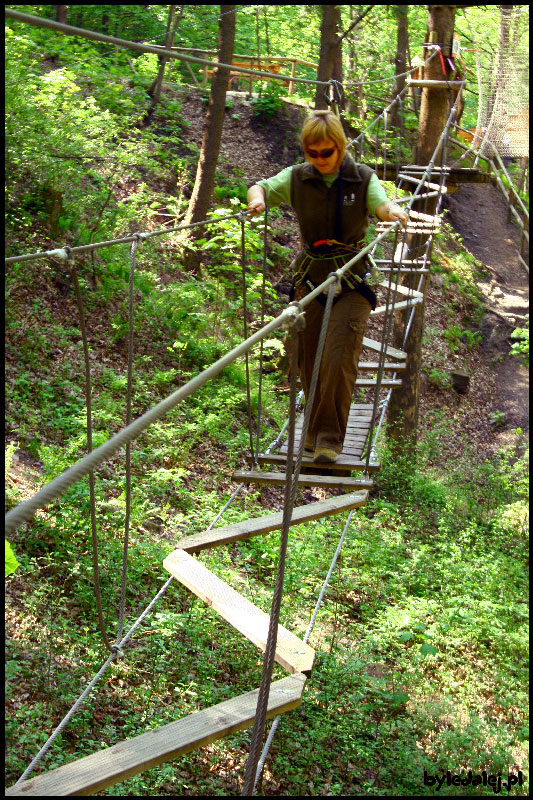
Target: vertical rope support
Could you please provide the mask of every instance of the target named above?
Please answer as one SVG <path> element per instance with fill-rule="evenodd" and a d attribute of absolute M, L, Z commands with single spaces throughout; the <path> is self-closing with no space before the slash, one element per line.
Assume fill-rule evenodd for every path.
<path fill-rule="evenodd" d="M 400 271 L 402 258 L 398 259 L 395 277 L 394 288 L 392 291 L 393 280 L 394 262 L 398 244 L 398 226 L 396 226 L 394 239 L 392 247 L 393 249 L 386 296 L 385 303 L 387 310 L 384 318 L 381 345 L 378 360 L 378 367 L 373 405 L 371 419 L 368 432 L 366 444 L 361 455 L 361 458 L 365 457 L 365 474 L 368 474 L 370 461 L 373 453 L 373 444 L 372 440 L 379 402 L 379 396 L 386 358 L 386 349 L 392 330 L 392 321 L 394 317 L 393 307 L 397 296 L 397 283 L 400 278 Z M 405 233 L 402 238 L 405 240 Z"/>
<path fill-rule="evenodd" d="M 261 328 L 263 328 L 265 323 L 265 305 L 266 279 L 268 244 L 268 207 L 265 205 L 264 218 L 263 243 L 262 294 L 261 305 Z M 258 412 L 257 423 L 256 440 L 255 463 L 257 463 L 260 445 L 262 406 L 262 388 L 263 366 L 264 343 L 262 338 L 260 345 L 259 371 L 258 386 Z"/>
<path fill-rule="evenodd" d="M 244 214 L 241 217 L 241 257 L 242 279 L 243 313 L 243 330 L 244 338 L 246 341 L 248 337 L 247 306 L 247 293 L 246 270 L 245 237 L 245 233 Z M 249 360 L 248 350 L 245 355 L 246 381 L 249 437 L 250 443 L 250 452 L 254 467 L 257 461 L 254 451 L 251 398 Z"/>
<path fill-rule="evenodd" d="M 292 508 L 290 502 L 292 491 L 292 471 L 294 451 L 296 412 L 296 384 L 298 339 L 294 324 L 289 334 L 290 390 L 290 407 L 288 449 L 287 457 L 283 524 L 276 580 L 270 618 L 269 627 L 255 717 L 245 775 L 242 796 L 248 796 L 252 794 L 257 766 L 260 756 L 260 751 L 264 735 L 271 679 L 273 669 L 283 585 L 285 562 Z"/>
<path fill-rule="evenodd" d="M 126 446 L 125 465 L 125 480 L 126 500 L 123 557 L 118 627 L 115 648 L 118 650 L 122 635 L 125 612 L 125 599 L 127 576 L 130 519 L 131 515 L 131 442 L 127 442 Z M 130 253 L 130 263 L 128 293 L 128 317 L 129 321 L 128 340 L 127 396 L 126 407 L 126 426 L 130 424 L 132 419 L 132 395 L 133 373 L 134 318 L 134 277 L 136 252 L 141 240 L 139 235 L 131 244 Z"/>
<path fill-rule="evenodd" d="M 383 180 L 386 181 L 387 152 L 387 138 L 388 114 L 386 108 L 383 113 L 384 136 L 383 145 Z"/>
<path fill-rule="evenodd" d="M 87 449 L 90 454 L 93 448 L 92 437 L 92 398 L 90 362 L 83 299 L 81 293 L 76 265 L 69 247 L 65 247 L 68 267 L 72 278 L 78 312 L 79 324 L 83 344 L 85 371 L 85 383 L 87 426 Z M 106 633 L 102 607 L 99 568 L 97 528 L 95 496 L 95 481 L 94 470 L 88 473 L 89 481 L 93 572 L 93 582 L 97 611 L 98 625 L 106 647 L 112 652 L 112 645 Z"/>

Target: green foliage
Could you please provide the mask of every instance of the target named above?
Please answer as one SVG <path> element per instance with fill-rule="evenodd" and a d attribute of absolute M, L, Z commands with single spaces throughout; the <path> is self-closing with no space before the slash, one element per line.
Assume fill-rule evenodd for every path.
<path fill-rule="evenodd" d="M 518 340 L 512 344 L 510 351 L 511 355 L 515 356 L 522 360 L 529 367 L 529 327 L 528 325 L 529 315 L 526 315 L 527 323 L 527 327 L 514 329 L 511 334 L 511 338 Z"/>
<path fill-rule="evenodd" d="M 453 383 L 450 375 L 441 369 L 426 367 L 424 369 L 428 376 L 429 383 L 441 389 L 451 389 Z"/>
<path fill-rule="evenodd" d="M 284 88 L 274 82 L 269 82 L 266 87 L 261 89 L 257 97 L 252 99 L 252 106 L 254 115 L 262 122 L 266 123 L 270 121 L 274 115 L 282 109 L 283 105 L 281 98 L 285 93 Z"/>
<path fill-rule="evenodd" d="M 457 325 L 450 325 L 443 333 L 444 337 L 448 342 L 450 353 L 456 353 L 461 343 L 465 344 L 467 348 L 471 348 L 477 345 L 481 342 L 481 334 L 467 329 L 463 329 Z"/>
<path fill-rule="evenodd" d="M 20 565 L 16 558 L 11 546 L 7 540 L 5 540 L 5 577 L 6 577 L 13 573 Z"/>

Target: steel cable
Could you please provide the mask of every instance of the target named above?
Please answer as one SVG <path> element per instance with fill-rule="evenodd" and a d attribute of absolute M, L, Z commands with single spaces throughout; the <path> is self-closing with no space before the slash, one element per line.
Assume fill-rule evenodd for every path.
<path fill-rule="evenodd" d="M 57 22 L 44 18 L 20 12 L 6 7 L 5 12 L 6 17 L 35 26 L 50 29 L 66 35 L 77 36 L 111 44 L 117 47 L 129 49 L 144 53 L 152 53 L 169 59 L 173 58 L 186 62 L 207 65 L 213 68 L 223 68 L 264 79 L 269 78 L 315 85 L 327 85 L 330 81 L 320 81 L 281 75 L 264 71 L 257 71 L 235 65 L 231 65 L 192 56 L 188 56 L 166 48 L 153 46 L 130 41 Z"/>
<path fill-rule="evenodd" d="M 278 569 L 270 619 L 270 623 L 257 706 L 242 794 L 247 797 L 252 793 L 260 755 L 260 749 L 264 735 L 270 683 L 273 666 L 282 593 L 285 559 L 289 530 L 302 462 L 307 430 L 315 395 L 323 352 L 338 278 L 334 273 L 336 280 L 329 287 L 313 369 L 312 377 L 306 403 L 296 463 L 293 469 L 294 438 L 296 394 L 297 353 L 294 326 L 290 340 L 291 349 L 290 358 L 290 416 L 286 470 L 284 510 Z"/>
<path fill-rule="evenodd" d="M 131 509 L 131 450 L 132 444 L 130 440 L 126 445 L 125 451 L 125 513 L 123 559 L 121 583 L 119 617 L 116 641 L 116 647 L 118 647 L 122 634 L 125 611 L 125 599 L 127 579 L 129 532 Z M 128 291 L 128 317 L 129 321 L 128 342 L 127 394 L 126 407 L 126 426 L 130 426 L 132 419 L 133 355 L 134 349 L 134 277 L 136 252 L 140 241 L 140 238 L 131 243 L 130 254 L 130 265 Z"/>
<path fill-rule="evenodd" d="M 72 279 L 78 312 L 78 317 L 84 355 L 85 376 L 86 415 L 87 449 L 89 454 L 93 451 L 92 428 L 92 404 L 91 371 L 83 300 L 80 289 L 76 265 L 69 250 L 68 254 L 67 263 Z M 94 470 L 88 472 L 90 497 L 89 499 L 90 511 L 93 571 L 93 582 L 97 611 L 98 624 L 105 645 L 109 651 L 113 652 L 113 647 L 107 635 L 104 622 L 101 595 L 98 550 L 98 544 L 95 493 L 95 481 Z"/>

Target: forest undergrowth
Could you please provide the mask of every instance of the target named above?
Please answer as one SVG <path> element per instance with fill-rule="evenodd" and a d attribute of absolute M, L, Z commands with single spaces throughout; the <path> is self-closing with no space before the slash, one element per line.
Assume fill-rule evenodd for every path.
<path fill-rule="evenodd" d="M 432 795 L 424 775 L 522 772 L 526 780 L 513 793 L 527 795 L 527 594 L 528 484 L 523 432 L 516 429 L 504 451 L 491 448 L 490 433 L 498 422 L 488 394 L 460 396 L 452 388 L 449 371 L 461 365 L 490 384 L 490 370 L 480 346 L 483 305 L 475 281 L 483 269 L 446 225 L 435 246 L 424 348 L 427 380 L 415 463 L 400 463 L 389 456 L 385 434 L 378 449 L 382 468 L 368 505 L 357 511 L 311 638 L 318 656 L 300 708 L 283 718 L 264 772 L 261 793 L 276 795 Z M 187 137 L 187 107 L 169 88 L 148 129 L 138 125 L 146 99 L 140 62 L 137 77 L 113 98 L 112 85 L 95 72 L 83 78 L 52 76 L 40 102 L 43 115 L 57 93 L 68 109 L 34 176 L 38 192 L 29 188 L 25 155 L 38 144 L 41 120 L 31 117 L 32 86 L 16 87 L 21 134 L 11 120 L 11 170 L 7 207 L 8 256 L 65 243 L 75 245 L 161 227 L 162 213 L 183 213 L 194 177 L 198 146 Z M 20 567 L 6 579 L 6 786 L 14 783 L 107 656 L 95 619 L 88 482 L 83 479 L 17 531 L 11 542 Z M 256 649 L 175 581 L 37 769 L 37 774 L 255 688 L 260 682 L 261 658 Z M 231 471 L 244 465 L 249 444 L 245 364 L 238 361 L 143 434 L 132 447 L 133 490 L 126 608 L 131 623 L 168 578 L 161 564 L 180 537 L 206 529 L 232 492 Z M 82 347 L 71 278 L 64 266 L 49 259 L 10 265 L 6 277 L 6 476 L 9 509 L 82 457 L 87 445 Z M 243 339 L 239 220 L 214 225 L 196 244 L 204 255 L 197 271 L 182 267 L 183 243 L 176 234 L 145 242 L 138 252 L 135 279 L 133 418 L 141 414 Z M 125 417 L 128 251 L 119 245 L 78 259 L 87 319 L 94 398 L 94 447 L 122 428 Z M 112 796 L 239 795 L 250 734 L 242 732 L 98 793 Z M 335 517 L 292 528 L 280 624 L 303 636 L 345 520 Z M 119 453 L 97 470 L 96 497 L 104 617 L 110 638 L 116 629 L 125 513 L 123 454 Z M 280 535 L 274 533 L 198 556 L 203 563 L 258 606 L 269 612 Z M 282 369 L 283 337 L 280 332 L 265 343 L 261 442 L 270 444 L 286 418 L 287 379 Z M 266 294 L 266 315 L 273 317 L 287 300 L 280 291 L 287 279 L 295 227 L 282 210 L 272 213 Z M 262 240 L 261 220 L 247 224 L 248 312 L 251 329 L 260 327 Z M 240 493 L 219 525 L 280 509 L 282 490 L 251 488 Z M 219 172 L 216 215 L 240 210 L 249 174 L 226 164 Z M 58 145 L 118 160 L 71 164 L 61 175 L 48 156 Z M 493 793 L 492 786 L 442 786 L 440 794 L 463 796 Z M 250 358 L 253 414 L 258 408 L 258 350 Z M 260 128 L 241 125 L 239 147 L 261 136 Z M 301 490 L 298 504 L 324 497 L 320 490 Z M 77 134 L 90 118 L 93 136 L 87 140 Z M 227 107 L 233 125 L 245 110 Z M 125 142 L 118 156 L 112 138 Z"/>

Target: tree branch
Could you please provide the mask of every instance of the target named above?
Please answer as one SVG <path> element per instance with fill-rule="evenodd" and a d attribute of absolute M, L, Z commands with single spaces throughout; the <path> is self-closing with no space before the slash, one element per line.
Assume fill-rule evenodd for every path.
<path fill-rule="evenodd" d="M 340 43 L 353 29 L 355 27 L 360 23 L 363 19 L 374 7 L 373 5 L 367 8 L 360 16 L 353 21 L 349 28 L 336 39 L 336 45 L 340 44 Z"/>

